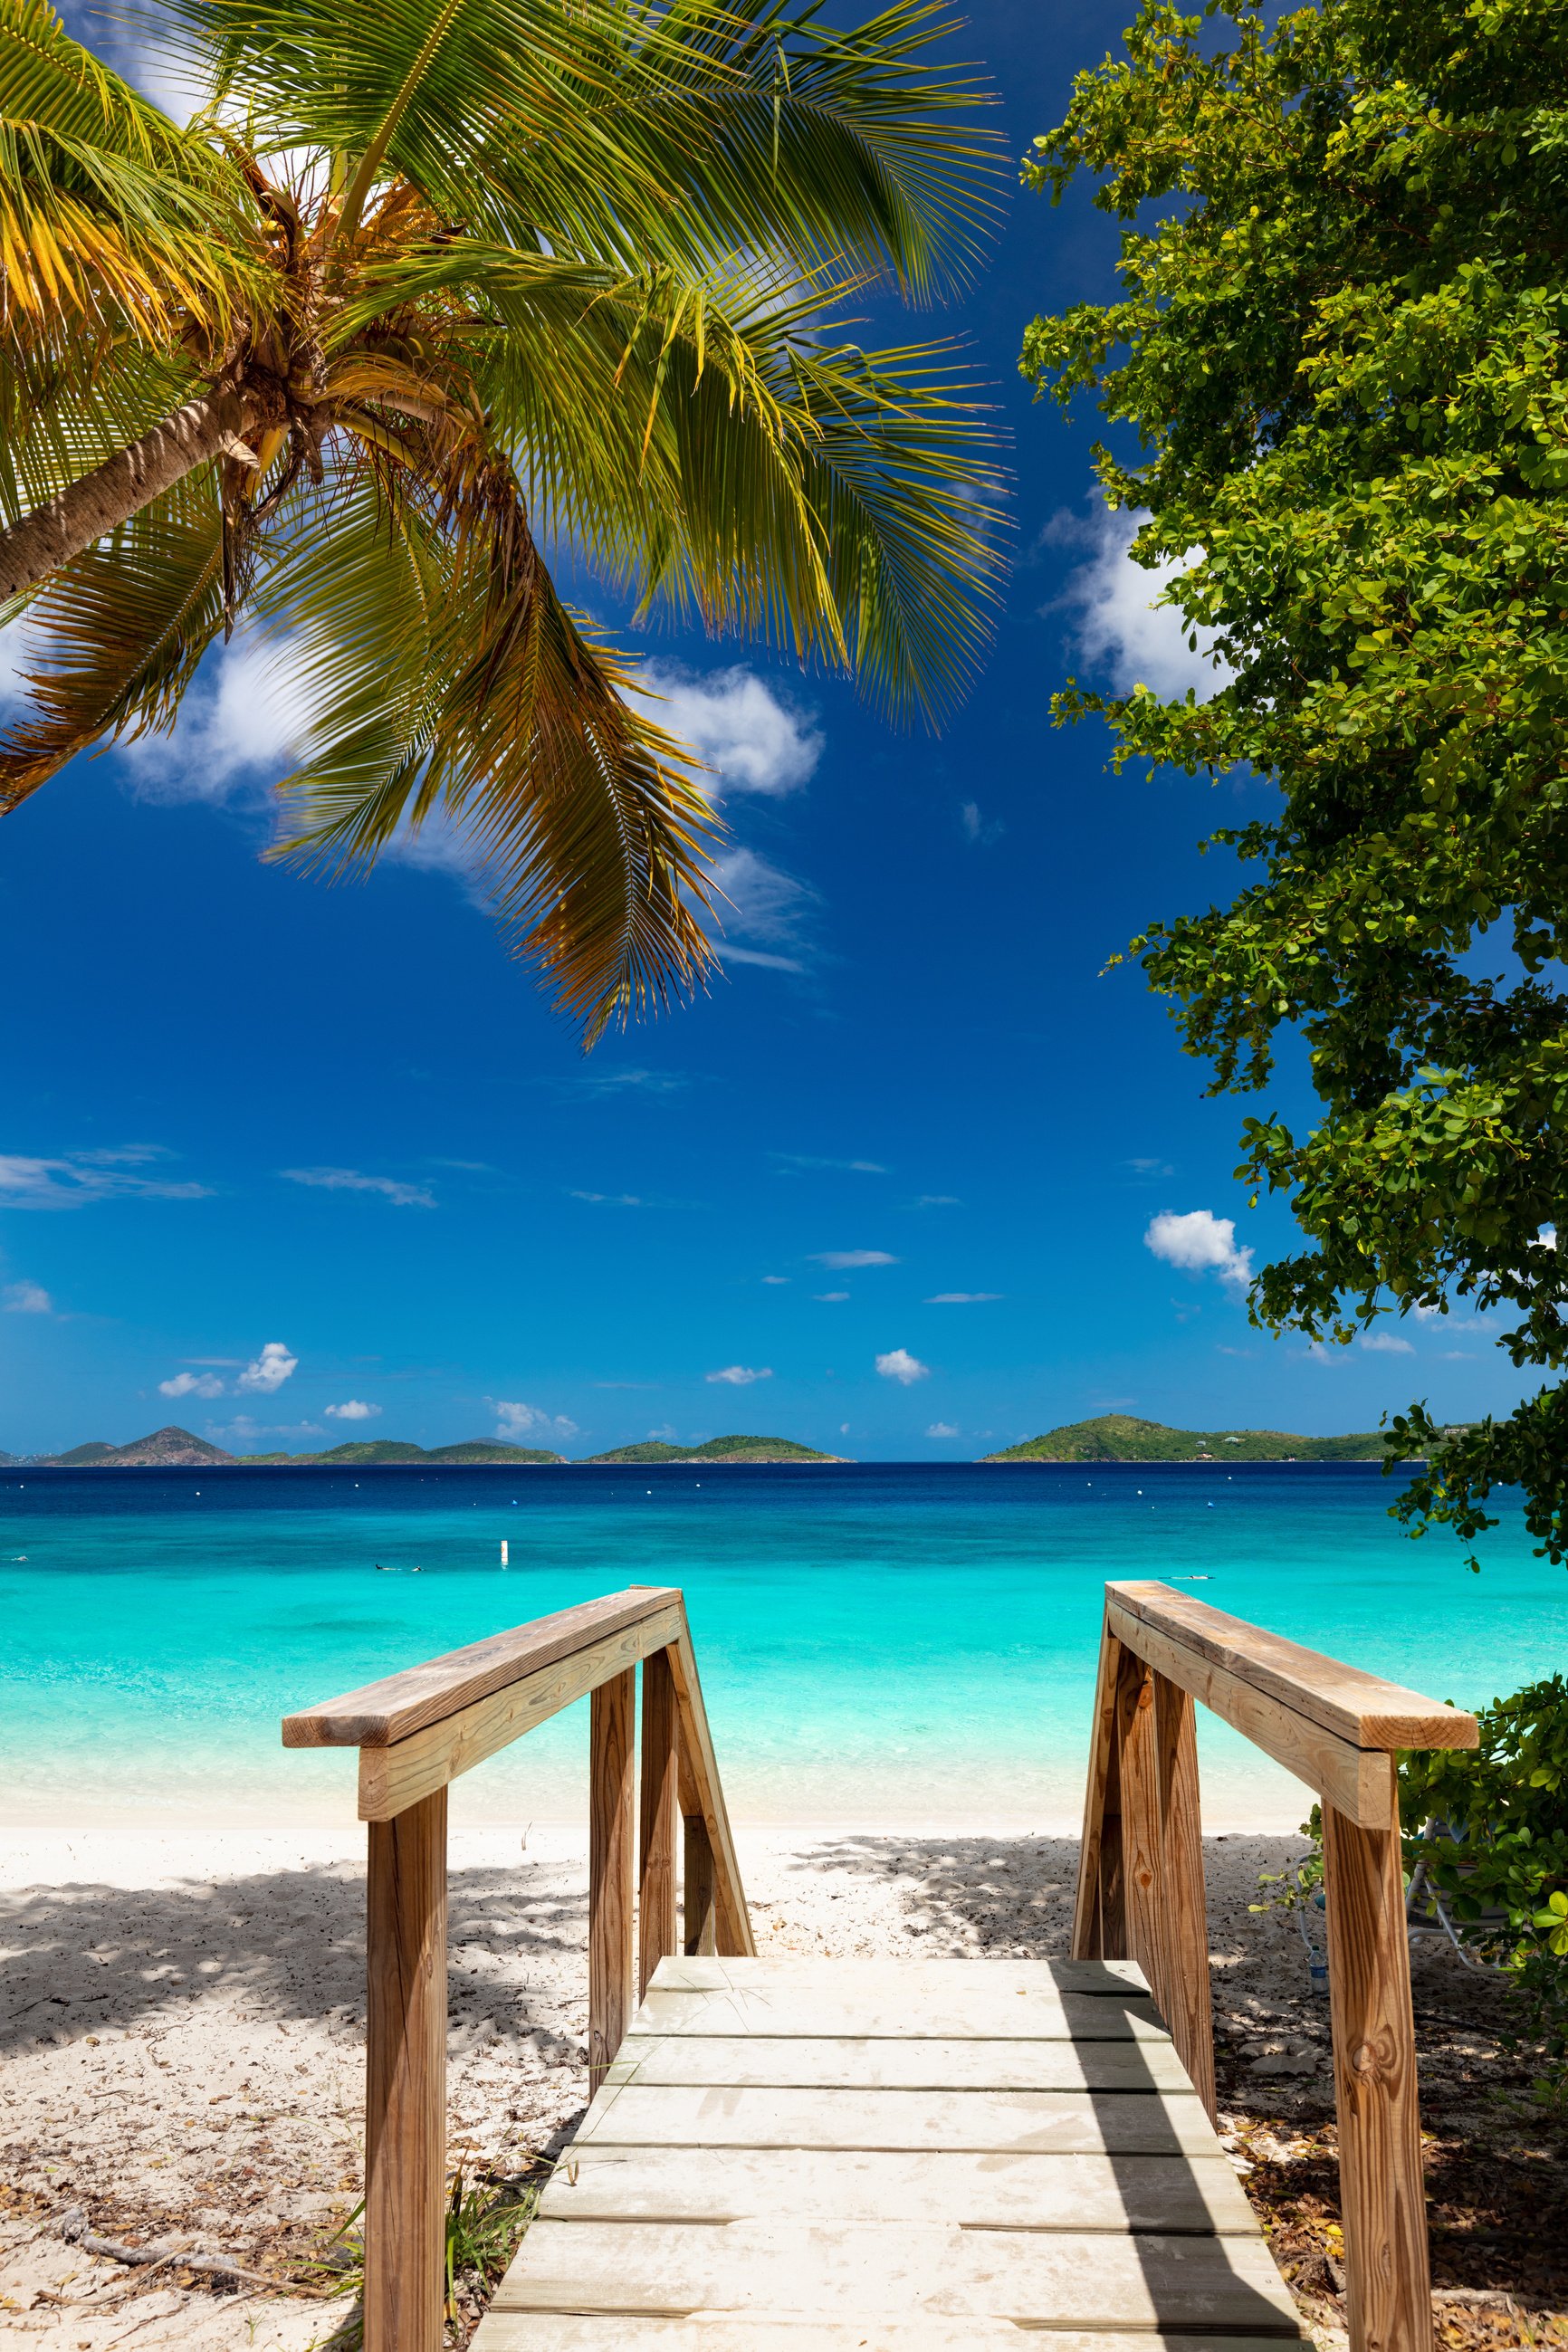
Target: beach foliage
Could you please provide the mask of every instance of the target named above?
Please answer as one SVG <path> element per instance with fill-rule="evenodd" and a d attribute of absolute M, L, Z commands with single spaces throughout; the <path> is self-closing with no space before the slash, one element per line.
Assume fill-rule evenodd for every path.
<path fill-rule="evenodd" d="M 1121 229 L 1118 296 L 1035 320 L 1024 341 L 1023 372 L 1066 406 L 1087 395 L 1112 428 L 1094 458 L 1107 501 L 1142 517 L 1131 556 L 1215 663 L 1211 692 L 1099 694 L 1071 683 L 1053 705 L 1058 721 L 1099 713 L 1115 731 L 1115 759 L 1230 781 L 1264 813 L 1211 836 L 1241 864 L 1242 887 L 1224 904 L 1152 922 L 1130 950 L 1171 1003 L 1185 1049 L 1212 1064 L 1212 1092 L 1246 1096 L 1267 1086 L 1282 1045 L 1303 1045 L 1320 1113 L 1304 1127 L 1272 1110 L 1244 1121 L 1242 1179 L 1289 1196 L 1308 1246 L 1262 1270 L 1250 1294 L 1256 1321 L 1345 1345 L 1379 1315 L 1508 1314 L 1503 1347 L 1519 1368 L 1560 1373 L 1568 1353 L 1557 1223 L 1568 1180 L 1568 6 L 1561 0 L 1333 0 L 1278 14 L 1236 0 L 1194 14 L 1146 0 L 1120 55 L 1079 77 L 1063 122 L 1034 142 L 1023 178 L 1056 199 L 1082 174 Z M 1416 1532 L 1442 1521 L 1473 1542 L 1496 1487 L 1518 1485 L 1539 1548 L 1568 1558 L 1568 1390 L 1550 1382 L 1511 1414 L 1447 1431 L 1417 1402 L 1392 1424 L 1395 1451 L 1429 1460 L 1396 1508 Z"/>
<path fill-rule="evenodd" d="M 47 0 L 0 0 L 0 620 L 17 622 L 26 691 L 0 743 L 0 813 L 14 809 L 83 748 L 171 728 L 208 649 L 241 625 L 268 642 L 296 746 L 277 854 L 331 874 L 359 870 L 426 824 L 444 832 L 430 852 L 468 866 L 510 935 L 588 1035 L 702 981 L 714 820 L 690 754 L 663 729 L 626 658 L 556 585 L 562 560 L 636 611 L 742 635 L 852 674 L 888 711 L 935 722 L 974 672 L 998 562 L 995 437 L 963 355 L 949 340 L 871 349 L 858 339 L 855 303 L 867 294 L 928 304 L 963 286 L 988 238 L 995 165 L 973 74 L 946 62 L 949 29 L 934 0 L 896 0 L 849 31 L 795 0 L 163 0 L 165 65 L 207 96 L 179 125 L 68 35 Z"/>
<path fill-rule="evenodd" d="M 1519 2032 L 1545 2047 L 1545 2084 L 1557 2095 L 1568 2095 L 1568 1679 L 1557 1674 L 1478 1709 L 1479 1744 L 1475 1749 L 1402 1752 L 1398 1759 L 1399 1808 L 1407 1887 L 1421 1874 L 1426 1887 L 1413 1901 L 1413 1911 L 1440 1923 L 1434 1895 L 1461 1944 L 1507 1979 L 1514 1995 Z M 1302 1832 L 1310 1852 L 1297 1867 L 1260 1882 L 1278 1890 L 1255 1908 L 1320 1909 L 1323 1886 L 1321 1807 L 1315 1807 Z"/>

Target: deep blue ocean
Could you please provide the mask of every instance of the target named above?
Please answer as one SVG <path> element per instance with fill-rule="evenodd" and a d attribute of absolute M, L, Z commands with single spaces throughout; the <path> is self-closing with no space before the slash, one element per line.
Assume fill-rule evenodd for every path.
<path fill-rule="evenodd" d="M 1394 1488 L 1373 1466 L 852 1465 L 843 1467 L 200 1472 L 0 1472 L 0 1816 L 6 1822 L 84 1822 L 153 1811 L 236 1821 L 353 1820 L 353 1756 L 282 1750 L 281 1715 L 502 1627 L 634 1582 L 684 1587 L 731 1810 L 741 1818 L 879 1822 L 943 1819 L 1068 1826 L 1079 1806 L 1103 1582 L 1110 1577 L 1166 1577 L 1215 1605 L 1440 1697 L 1474 1704 L 1568 1664 L 1568 1574 L 1537 1559 L 1513 1517 L 1486 1543 L 1479 1578 L 1443 1536 L 1414 1545 L 1386 1516 Z M 466 1779 L 454 1798 L 458 1818 L 566 1820 L 584 1812 L 586 1707 L 579 1705 Z M 1214 1826 L 1294 1825 L 1309 1801 L 1295 1784 L 1219 1726 L 1205 1735 L 1205 1804 Z"/>

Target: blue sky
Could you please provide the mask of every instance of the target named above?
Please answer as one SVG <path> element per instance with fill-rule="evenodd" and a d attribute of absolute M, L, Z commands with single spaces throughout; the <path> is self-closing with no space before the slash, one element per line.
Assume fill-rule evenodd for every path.
<path fill-rule="evenodd" d="M 637 646 L 721 778 L 732 837 L 726 976 L 695 1007 L 582 1055 L 438 856 L 333 890 L 261 865 L 267 783 L 286 764 L 283 718 L 243 652 L 210 672 L 176 739 L 79 763 L 0 831 L 0 989 L 7 1007 L 0 1125 L 0 1448 L 26 1453 L 179 1422 L 243 1451 L 395 1435 L 429 1444 L 497 1432 L 583 1454 L 646 1435 L 775 1431 L 859 1457 L 961 1458 L 1101 1410 L 1124 1409 L 1191 1426 L 1366 1427 L 1415 1393 L 1452 1418 L 1510 1402 L 1520 1381 L 1490 1341 L 1459 1318 L 1379 1327 L 1380 1342 L 1327 1355 L 1248 1328 L 1245 1271 L 1291 1241 L 1281 1206 L 1250 1212 L 1232 1177 L 1242 1105 L 1213 1102 L 1134 971 L 1100 969 L 1148 917 L 1205 903 L 1227 877 L 1194 846 L 1207 826 L 1266 805 L 1261 787 L 1113 778 L 1102 730 L 1051 730 L 1046 698 L 1065 676 L 1184 686 L 1194 667 L 1089 495 L 1092 420 L 1031 404 L 1014 362 L 1029 316 L 1105 288 L 1114 232 L 1089 205 L 1015 195 L 991 270 L 961 310 L 933 323 L 971 336 L 1016 437 L 1017 564 L 985 677 L 942 740 L 890 733 L 847 687 L 728 644 L 651 631 Z M 981 0 L 968 44 L 994 71 L 1011 152 L 1060 115 L 1071 74 L 1113 42 L 1123 9 Z"/>

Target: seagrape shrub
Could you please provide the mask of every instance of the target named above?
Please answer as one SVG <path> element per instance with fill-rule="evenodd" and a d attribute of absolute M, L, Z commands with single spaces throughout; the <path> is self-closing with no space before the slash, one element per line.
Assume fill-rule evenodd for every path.
<path fill-rule="evenodd" d="M 1522 2026 L 1547 2044 L 1556 2087 L 1568 2090 L 1568 1681 L 1561 1674 L 1530 1685 L 1479 1711 L 1479 1742 L 1475 1751 L 1435 1750 L 1403 1754 L 1399 1762 L 1400 1808 L 1407 1871 L 1422 1861 L 1459 1935 L 1510 1978 L 1523 2010 Z M 1447 1833 L 1427 1838 L 1424 1828 L 1435 1820 Z"/>
<path fill-rule="evenodd" d="M 1544 2086 L 1557 2098 L 1568 2098 L 1568 1682 L 1560 1674 L 1527 1685 L 1478 1711 L 1479 1738 L 1477 1749 L 1404 1752 L 1397 1762 L 1406 1883 L 1422 1864 L 1460 1940 L 1511 1981 L 1519 2035 L 1544 2044 L 1548 2061 Z M 1296 1871 L 1262 1881 L 1274 1890 L 1258 1908 L 1296 1909 L 1321 1902 L 1321 1809 L 1315 1807 L 1302 1831 L 1312 1849 Z"/>

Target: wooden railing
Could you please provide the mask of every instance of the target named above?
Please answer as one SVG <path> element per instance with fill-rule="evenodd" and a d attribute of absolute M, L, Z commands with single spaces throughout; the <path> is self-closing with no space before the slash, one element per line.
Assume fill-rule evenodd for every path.
<path fill-rule="evenodd" d="M 679 1590 L 637 1587 L 534 1621 L 284 1719 L 285 1747 L 357 1746 L 360 1816 L 368 1822 L 364 2352 L 441 2352 L 446 2139 L 447 1787 L 450 1781 L 577 1699 L 590 1694 L 589 2080 L 595 2088 L 617 2051 L 636 2002 L 661 1958 L 678 1949 L 677 1814 L 684 1818 L 684 1949 L 752 1956 L 754 1946 Z M 640 1822 L 634 1758 L 637 1667 L 642 1662 Z"/>
<path fill-rule="evenodd" d="M 1132 1958 L 1142 1966 L 1189 2074 L 1213 2116 L 1215 2091 L 1194 1702 L 1202 1701 L 1312 1789 L 1321 1800 L 1330 1996 L 1351 2352 L 1431 2352 L 1432 2319 L 1413 2018 L 1394 1750 L 1476 1746 L 1476 1718 L 1267 1633 L 1158 1582 L 1108 1582 L 1072 1947 L 1075 1958 Z"/>

